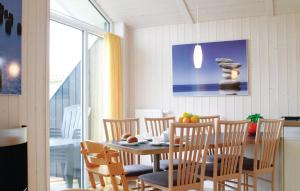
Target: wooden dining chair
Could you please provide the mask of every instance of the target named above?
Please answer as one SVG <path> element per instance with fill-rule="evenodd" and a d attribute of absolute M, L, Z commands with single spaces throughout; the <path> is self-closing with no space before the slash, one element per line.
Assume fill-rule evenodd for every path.
<path fill-rule="evenodd" d="M 170 130 L 170 144 L 169 155 L 170 167 L 168 171 L 163 171 L 146 174 L 140 176 L 142 183 L 142 191 L 144 190 L 144 185 L 146 184 L 162 190 L 191 190 L 189 189 L 203 190 L 205 171 L 206 159 L 212 135 L 213 123 L 196 123 L 192 124 L 182 123 L 173 123 Z M 174 152 L 178 152 L 178 169 L 175 170 L 173 167 L 173 158 Z M 179 145 L 174 145 L 175 131 L 180 140 Z"/>
<path fill-rule="evenodd" d="M 104 126 L 105 128 L 106 140 L 109 141 L 120 141 L 123 133 L 129 133 L 134 136 L 139 134 L 140 128 L 139 123 L 139 119 L 135 118 L 131 119 L 103 119 Z M 140 164 L 140 156 L 136 156 L 130 153 L 120 151 L 121 160 L 122 160 L 126 174 L 127 179 L 130 180 L 137 180 L 139 175 L 147 173 L 153 172 L 153 167 L 149 165 L 144 165 Z"/>
<path fill-rule="evenodd" d="M 87 172 L 88 172 L 90 182 L 93 189 L 96 189 L 96 184 L 95 180 L 94 175 L 98 176 L 102 187 L 105 187 L 105 183 L 103 177 L 110 177 L 112 186 L 114 191 L 119 191 L 118 186 L 116 178 L 119 177 L 121 181 L 124 191 L 128 191 L 128 187 L 126 177 L 126 173 L 121 162 L 120 156 L 118 152 L 109 149 L 102 144 L 91 141 L 82 141 L 81 144 L 81 152 L 83 156 Z"/>
<path fill-rule="evenodd" d="M 271 183 L 272 191 L 276 190 L 275 189 L 275 163 L 276 155 L 278 151 L 280 141 L 282 126 L 283 128 L 283 120 L 265 119 L 259 119 L 257 127 L 256 132 L 254 154 L 254 158 L 245 158 L 244 161 L 243 171 L 245 179 L 245 190 L 249 191 L 248 190 L 249 187 L 253 187 L 253 190 L 256 191 L 257 189 L 257 180 L 259 179 Z M 270 180 L 258 177 L 266 173 L 272 173 L 272 179 Z M 253 185 L 250 185 L 248 180 L 251 176 L 253 179 Z"/>
<path fill-rule="evenodd" d="M 160 118 L 144 118 L 146 130 L 150 135 L 154 137 L 157 136 L 161 136 L 162 133 L 167 130 L 170 129 L 172 123 L 174 123 L 176 119 L 174 118 L 176 117 L 162 117 Z M 169 166 L 168 153 L 165 153 L 160 155 L 160 169 L 163 170 L 168 170 Z M 177 168 L 178 162 L 178 160 L 175 160 L 174 163 L 174 168 Z M 175 152 L 174 157 L 177 158 L 177 154 Z M 153 158 L 151 155 L 151 160 L 153 163 Z"/>
<path fill-rule="evenodd" d="M 225 186 L 229 187 L 232 189 L 241 190 L 241 180 L 243 163 L 247 133 L 249 121 L 219 121 L 216 130 L 214 144 L 214 162 L 206 164 L 206 180 L 213 181 L 214 191 L 223 190 Z M 238 187 L 234 187 L 224 183 L 226 182 L 230 182 L 235 179 Z M 223 132 L 220 130 L 223 129 Z"/>

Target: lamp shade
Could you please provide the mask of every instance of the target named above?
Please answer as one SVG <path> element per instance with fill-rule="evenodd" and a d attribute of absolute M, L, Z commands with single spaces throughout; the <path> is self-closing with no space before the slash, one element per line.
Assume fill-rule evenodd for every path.
<path fill-rule="evenodd" d="M 197 44 L 194 49 L 193 59 L 194 61 L 194 67 L 197 68 L 201 68 L 203 59 L 203 55 L 201 45 L 199 44 Z"/>

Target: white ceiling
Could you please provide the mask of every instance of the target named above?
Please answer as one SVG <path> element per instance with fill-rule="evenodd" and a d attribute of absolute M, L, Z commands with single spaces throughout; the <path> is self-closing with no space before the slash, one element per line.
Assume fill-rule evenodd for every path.
<path fill-rule="evenodd" d="M 197 18 L 197 7 L 199 7 L 199 21 L 205 21 L 212 20 L 236 18 L 253 16 L 272 15 L 296 12 L 300 12 L 300 0 L 96 0 L 99 5 L 110 18 L 114 22 L 125 22 L 129 27 L 134 28 L 148 27 L 162 25 L 178 24 L 196 22 Z"/>

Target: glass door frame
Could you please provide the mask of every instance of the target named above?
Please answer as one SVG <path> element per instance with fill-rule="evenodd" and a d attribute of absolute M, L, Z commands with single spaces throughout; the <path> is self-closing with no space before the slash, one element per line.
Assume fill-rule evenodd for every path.
<path fill-rule="evenodd" d="M 82 53 L 81 76 L 81 107 L 83 116 L 82 117 L 82 135 L 81 139 L 84 140 L 89 139 L 88 119 L 88 102 L 87 98 L 88 86 L 87 74 L 88 54 L 88 35 L 91 34 L 103 38 L 105 33 L 112 30 L 112 24 L 111 20 L 102 13 L 101 10 L 93 0 L 90 0 L 91 3 L 108 22 L 109 24 L 109 31 L 105 31 L 97 27 L 76 19 L 50 11 L 50 20 L 72 27 L 81 31 L 83 35 L 82 40 Z M 86 176 L 84 176 L 84 166 L 81 160 L 81 178 L 82 176 L 81 183 L 82 187 L 85 187 L 86 180 Z M 48 156 L 49 158 L 49 153 Z M 81 159 L 82 160 L 82 156 Z"/>

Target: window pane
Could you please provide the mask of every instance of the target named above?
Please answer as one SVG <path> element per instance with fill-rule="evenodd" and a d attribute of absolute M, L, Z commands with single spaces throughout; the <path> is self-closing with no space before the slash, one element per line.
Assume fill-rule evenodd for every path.
<path fill-rule="evenodd" d="M 61 190 L 67 188 L 79 188 L 81 180 L 81 166 L 80 143 L 82 135 L 82 130 L 81 83 L 82 45 L 82 31 L 50 20 L 50 94 L 50 163 L 50 187 L 52 191 Z"/>
<path fill-rule="evenodd" d="M 90 1 L 86 0 L 51 0 L 50 3 L 51 11 L 71 17 L 89 24 L 100 28 L 104 30 L 104 31 L 108 31 L 109 27 L 109 23 L 107 21 L 93 5 Z"/>

